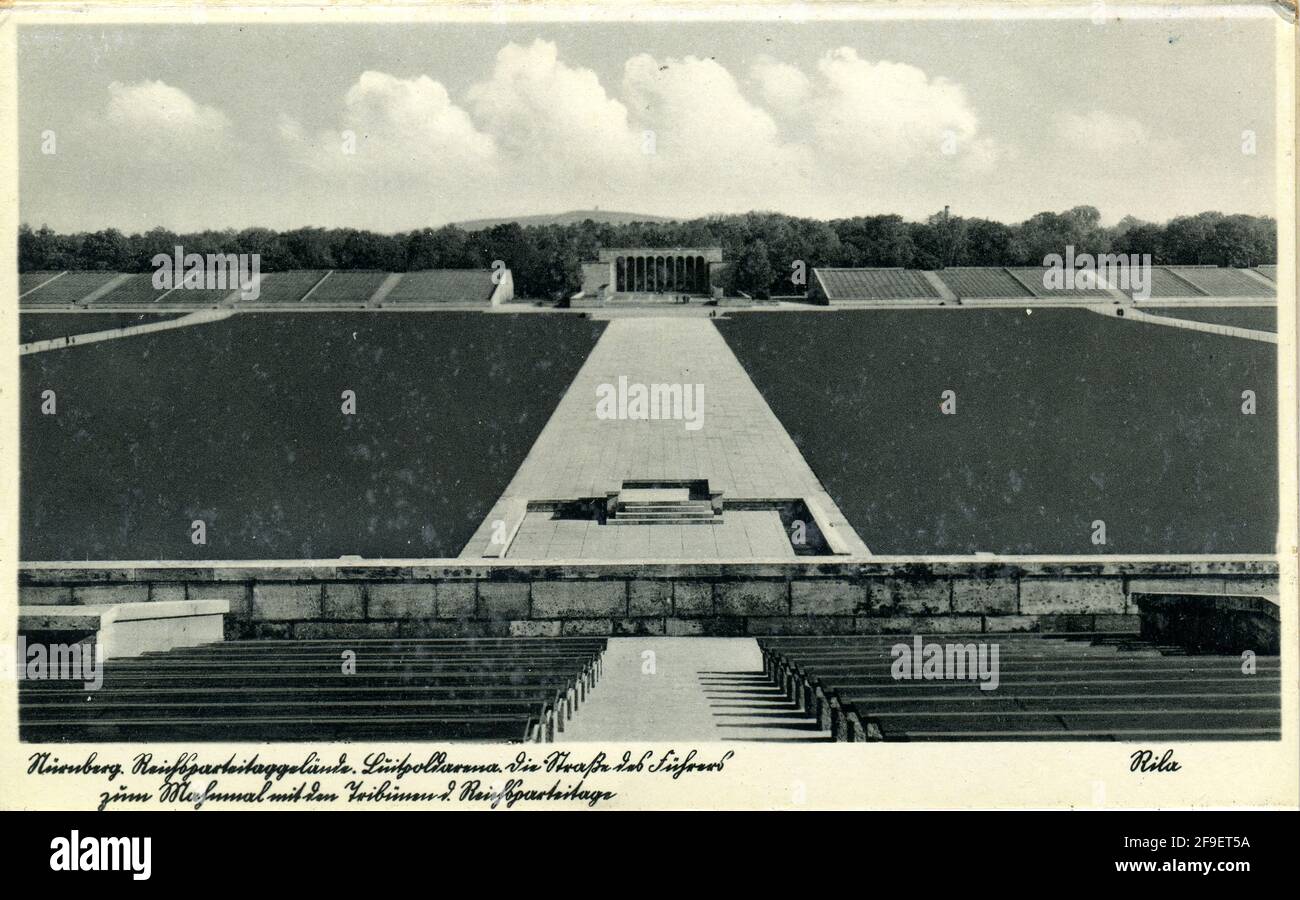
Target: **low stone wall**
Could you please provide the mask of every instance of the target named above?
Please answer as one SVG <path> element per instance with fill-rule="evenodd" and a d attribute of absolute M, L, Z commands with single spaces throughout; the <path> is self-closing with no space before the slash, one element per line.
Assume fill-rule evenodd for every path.
<path fill-rule="evenodd" d="M 994 563 L 978 559 L 834 560 L 757 563 L 463 563 L 458 560 L 379 563 L 320 562 L 185 564 L 25 564 L 19 574 L 20 604 L 93 604 L 218 599 L 229 601 L 228 637 L 417 637 L 483 635 L 723 635 L 1049 631 L 1138 631 L 1139 621 L 1135 592 L 1278 594 L 1277 564 L 1271 559 L 1089 561 L 1078 557 L 1056 561 L 1038 558 Z"/>

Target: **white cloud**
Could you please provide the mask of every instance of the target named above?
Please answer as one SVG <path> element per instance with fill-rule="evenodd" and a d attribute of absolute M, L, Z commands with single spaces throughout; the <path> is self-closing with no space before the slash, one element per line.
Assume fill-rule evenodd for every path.
<path fill-rule="evenodd" d="M 1177 142 L 1155 138 L 1144 124 L 1135 118 L 1101 110 L 1092 110 L 1084 113 L 1069 111 L 1059 113 L 1055 124 L 1056 136 L 1059 143 L 1070 152 L 1092 154 L 1099 157 L 1112 158 L 1125 154 L 1136 153 L 1144 155 L 1177 151 Z"/>
<path fill-rule="evenodd" d="M 802 70 L 793 65 L 768 58 L 764 58 L 755 63 L 750 70 L 751 79 L 758 85 L 761 96 L 768 107 L 782 116 L 793 117 L 804 111 L 812 91 L 812 82 Z"/>
<path fill-rule="evenodd" d="M 453 102 L 443 85 L 424 75 L 405 80 L 383 72 L 365 71 L 344 95 L 337 126 L 308 135 L 297 120 L 283 116 L 280 121 L 279 133 L 310 167 L 340 175 L 352 172 L 404 178 L 416 177 L 436 181 L 457 180 L 490 167 L 497 151 L 492 137 L 478 130 L 467 112 Z"/>
<path fill-rule="evenodd" d="M 961 86 L 944 78 L 932 78 L 916 66 L 886 61 L 874 62 L 860 58 L 854 49 L 843 47 L 826 54 L 817 64 L 820 78 L 811 115 L 812 127 L 819 149 L 832 156 L 880 168 L 923 163 L 942 164 L 946 161 L 978 165 L 987 163 L 993 150 L 991 142 L 980 137 L 978 118 Z"/>
<path fill-rule="evenodd" d="M 225 130 L 229 124 L 227 117 L 219 109 L 198 104 L 182 90 L 157 80 L 126 84 L 114 81 L 108 85 L 109 98 L 105 114 L 107 123 L 129 130 L 124 136 L 139 129 L 145 130 L 148 137 L 187 136 L 212 136 Z"/>
<path fill-rule="evenodd" d="M 801 193 L 813 161 L 804 147 L 785 141 L 771 113 L 747 100 L 731 73 L 715 61 L 693 58 L 657 60 L 644 53 L 629 60 L 624 68 L 623 91 L 639 122 L 654 133 L 654 153 L 647 156 L 655 183 L 668 186 L 678 197 L 687 196 L 705 210 L 771 207 Z"/>
<path fill-rule="evenodd" d="M 633 154 L 638 147 L 629 130 L 627 107 L 607 94 L 593 70 L 569 66 L 559 60 L 556 44 L 538 39 L 527 47 L 512 43 L 499 50 L 491 77 L 469 89 L 468 100 L 478 120 L 509 151 L 526 154 L 536 151 L 569 148 L 565 156 L 616 158 Z"/>
<path fill-rule="evenodd" d="M 283 118 L 279 131 L 285 146 L 310 169 L 346 179 L 352 190 L 401 188 L 393 202 L 417 220 L 432 213 L 418 198 L 433 195 L 449 219 L 591 206 L 685 216 L 763 208 L 820 216 L 875 211 L 881 177 L 921 181 L 927 173 L 939 173 L 927 189 L 941 193 L 948 174 L 986 165 L 995 153 L 961 87 L 904 64 L 863 60 L 849 47 L 825 54 L 812 74 L 777 60 L 761 60 L 748 70 L 749 94 L 729 69 L 712 59 L 633 56 L 624 63 L 621 83 L 607 87 L 592 70 L 564 62 L 555 43 L 536 40 L 527 45 L 508 43 L 496 54 L 491 72 L 457 99 L 427 74 L 409 78 L 368 70 L 347 90 L 333 116 L 335 127 L 309 132 L 293 119 Z M 923 214 L 938 198 L 917 192 L 911 214 Z M 344 131 L 356 134 L 356 153 L 343 152 Z M 956 155 L 943 155 L 942 144 L 950 136 L 956 143 Z"/>

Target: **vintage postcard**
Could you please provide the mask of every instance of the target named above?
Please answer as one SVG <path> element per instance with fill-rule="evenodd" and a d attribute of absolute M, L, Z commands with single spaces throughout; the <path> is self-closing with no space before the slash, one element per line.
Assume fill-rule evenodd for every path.
<path fill-rule="evenodd" d="M 517 4 L 303 7 L 15 4 L 0 12 L 2 298 L 4 507 L 0 806 L 27 810 L 534 809 L 1282 809 L 1300 803 L 1296 667 L 1295 15 L 1292 5 Z M 78 867 L 77 840 L 52 852 Z"/>

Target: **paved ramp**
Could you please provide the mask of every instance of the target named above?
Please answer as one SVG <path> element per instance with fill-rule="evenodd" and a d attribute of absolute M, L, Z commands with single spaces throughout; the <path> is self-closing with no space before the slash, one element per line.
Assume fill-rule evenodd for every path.
<path fill-rule="evenodd" d="M 829 741 L 831 735 L 817 726 L 816 719 L 797 710 L 763 674 L 761 652 L 752 638 L 662 637 L 610 638 L 603 660 L 602 678 L 556 740 L 565 742 L 702 741 Z"/>
<path fill-rule="evenodd" d="M 711 321 L 699 318 L 630 318 L 611 321 L 506 490 L 460 556 L 482 557 L 498 520 L 514 528 L 527 501 L 600 497 L 619 490 L 628 479 L 672 480 L 708 479 L 711 491 L 723 491 L 726 500 L 812 498 L 851 553 L 866 555 L 867 548 L 829 497 L 792 440 Z M 703 385 L 701 427 L 691 431 L 682 419 L 600 419 L 596 413 L 597 390 L 603 385 L 618 386 L 621 378 L 632 384 Z M 691 558 L 689 548 L 668 558 Z"/>

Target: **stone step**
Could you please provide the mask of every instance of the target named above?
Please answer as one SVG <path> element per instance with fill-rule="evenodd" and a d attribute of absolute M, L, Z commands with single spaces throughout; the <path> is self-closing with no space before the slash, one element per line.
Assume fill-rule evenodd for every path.
<path fill-rule="evenodd" d="M 618 510 L 654 511 L 665 510 L 697 510 L 712 511 L 712 504 L 708 501 L 693 501 L 685 503 L 635 502 L 631 503 L 619 503 Z"/>
<path fill-rule="evenodd" d="M 674 502 L 686 502 L 691 500 L 689 488 L 680 487 L 676 488 L 624 488 L 618 495 L 619 503 L 649 502 L 653 503 Z"/>
<path fill-rule="evenodd" d="M 720 524 L 722 521 L 721 517 L 711 518 L 645 518 L 634 517 L 630 518 L 612 518 L 607 520 L 606 524 L 617 526 L 642 525 L 705 525 Z"/>
<path fill-rule="evenodd" d="M 619 518 L 634 517 L 651 519 L 666 518 L 711 518 L 715 516 L 711 508 L 689 509 L 621 510 L 617 512 L 613 518 Z"/>

